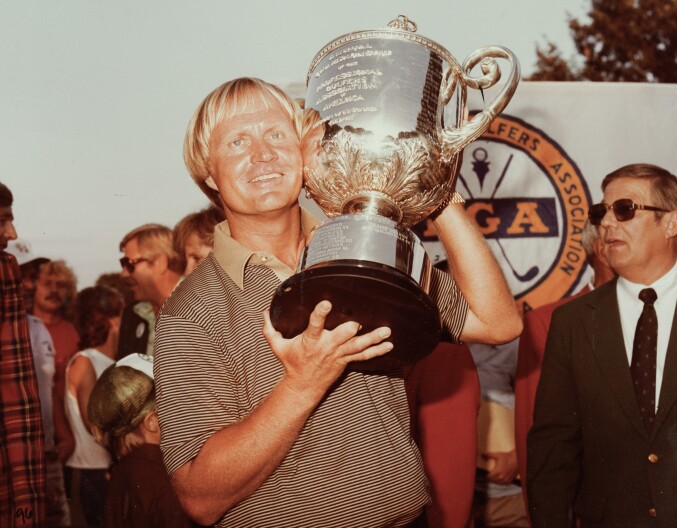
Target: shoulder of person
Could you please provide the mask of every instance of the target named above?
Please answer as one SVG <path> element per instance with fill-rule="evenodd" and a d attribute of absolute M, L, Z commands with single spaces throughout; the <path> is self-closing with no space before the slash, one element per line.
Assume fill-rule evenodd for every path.
<path fill-rule="evenodd" d="M 587 318 L 587 313 L 590 308 L 595 306 L 599 303 L 601 299 L 615 294 L 616 280 L 612 280 L 591 291 L 579 296 L 574 297 L 569 301 L 562 304 L 556 308 L 553 313 L 553 317 L 566 317 L 575 318 L 583 316 Z"/>
<path fill-rule="evenodd" d="M 218 279 L 216 270 L 211 266 L 199 266 L 179 283 L 165 302 L 160 313 L 169 313 L 173 315 L 177 312 L 181 312 L 181 306 L 194 304 L 202 292 L 213 290 Z M 210 259 L 208 256 L 205 260 Z"/>

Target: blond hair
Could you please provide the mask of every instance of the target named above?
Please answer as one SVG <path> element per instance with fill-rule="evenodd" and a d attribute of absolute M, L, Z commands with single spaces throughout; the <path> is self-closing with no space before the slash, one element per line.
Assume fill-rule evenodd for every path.
<path fill-rule="evenodd" d="M 145 258 L 151 258 L 163 253 L 167 257 L 169 270 L 179 273 L 183 273 L 182 263 L 182 259 L 174 249 L 173 244 L 173 237 L 172 230 L 163 225 L 151 223 L 145 224 L 127 233 L 120 242 L 119 249 L 124 252 L 124 248 L 129 241 L 136 240 L 140 250 Z"/>
<path fill-rule="evenodd" d="M 140 430 L 143 424 L 143 419 L 152 412 L 157 412 L 157 407 L 153 400 L 153 407 L 146 410 L 140 416 L 140 422 L 133 430 L 125 434 L 118 436 L 103 430 L 98 426 L 92 424 L 92 435 L 97 442 L 109 450 L 119 459 L 130 453 L 133 449 L 146 443 L 143 435 Z"/>
<path fill-rule="evenodd" d="M 197 235 L 202 244 L 211 248 L 214 246 L 214 227 L 225 220 L 225 214 L 222 208 L 213 205 L 199 211 L 187 215 L 180 220 L 173 229 L 173 247 L 182 260 L 184 269 L 186 264 L 185 253 L 186 246 L 189 237 L 193 234 Z"/>
<path fill-rule="evenodd" d="M 39 266 L 38 279 L 44 274 L 46 276 L 60 276 L 65 283 L 65 293 L 63 305 L 61 309 L 61 316 L 67 320 L 71 320 L 73 316 L 73 305 L 77 292 L 77 279 L 73 270 L 68 266 L 64 260 L 55 260 L 45 262 Z"/>
<path fill-rule="evenodd" d="M 227 119 L 255 103 L 263 101 L 270 105 L 277 103 L 288 113 L 297 136 L 300 141 L 302 126 L 302 111 L 298 103 L 277 86 L 256 78 L 243 77 L 226 82 L 211 92 L 201 103 L 190 120 L 184 140 L 184 161 L 193 180 L 214 204 L 221 208 L 221 203 L 218 191 L 209 187 L 206 181 L 210 176 L 210 141 L 214 130 L 222 120 Z"/>
<path fill-rule="evenodd" d="M 92 434 L 97 441 L 121 458 L 127 454 L 135 447 L 146 443 L 141 428 L 147 415 L 157 410 L 156 399 L 153 379 L 143 372 L 133 367 L 117 363 L 107 368 L 97 380 L 90 395 L 87 413 L 92 426 Z"/>

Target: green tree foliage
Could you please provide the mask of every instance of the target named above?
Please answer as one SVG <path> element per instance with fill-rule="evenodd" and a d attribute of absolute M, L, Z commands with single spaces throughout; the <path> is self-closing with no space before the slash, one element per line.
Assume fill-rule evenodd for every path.
<path fill-rule="evenodd" d="M 571 81 L 580 80 L 580 77 L 563 57 L 557 46 L 554 43 L 547 41 L 547 48 L 537 47 L 536 51 L 537 55 L 536 70 L 529 78 L 529 80 L 538 81 Z"/>
<path fill-rule="evenodd" d="M 568 18 L 571 34 L 580 57 L 576 60 L 564 61 L 558 48 L 550 42 L 544 47 L 537 46 L 537 57 L 536 70 L 529 80 L 573 80 L 677 83 L 677 0 L 591 0 L 591 6 L 585 21 Z"/>

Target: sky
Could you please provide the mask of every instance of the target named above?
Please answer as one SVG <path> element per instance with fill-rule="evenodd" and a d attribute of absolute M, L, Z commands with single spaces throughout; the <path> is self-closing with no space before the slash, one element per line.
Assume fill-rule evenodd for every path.
<path fill-rule="evenodd" d="M 15 195 L 14 213 L 19 236 L 32 244 L 34 255 L 65 259 L 77 273 L 80 288 L 92 285 L 100 274 L 119 270 L 119 242 L 130 229 L 152 221 L 172 227 L 185 215 L 208 204 L 190 178 L 182 160 L 182 143 L 188 121 L 200 101 L 219 84 L 238 76 L 256 76 L 275 83 L 302 97 L 307 70 L 316 52 L 338 36 L 356 31 L 384 27 L 401 13 L 416 22 L 419 34 L 440 43 L 460 61 L 479 47 L 496 44 L 506 46 L 518 56 L 525 76 L 534 71 L 536 45 L 551 39 L 569 57 L 574 51 L 567 23 L 568 15 L 583 19 L 589 2 L 581 0 L 475 0 L 467 3 L 448 0 L 342 0 L 305 0 L 228 2 L 224 0 L 165 1 L 147 0 L 105 2 L 89 0 L 4 0 L 0 23 L 0 179 Z"/>

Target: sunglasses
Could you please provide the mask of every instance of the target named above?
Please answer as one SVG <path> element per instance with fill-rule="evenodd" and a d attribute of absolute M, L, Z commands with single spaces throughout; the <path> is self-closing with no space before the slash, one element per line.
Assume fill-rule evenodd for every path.
<path fill-rule="evenodd" d="M 125 256 L 119 259 L 120 264 L 123 270 L 126 270 L 130 275 L 134 273 L 136 265 L 142 262 L 150 262 L 151 259 L 141 257 L 136 259 L 131 259 Z"/>
<path fill-rule="evenodd" d="M 636 210 L 643 210 L 663 212 L 669 212 L 668 210 L 652 206 L 641 205 L 633 202 L 631 199 L 620 199 L 609 205 L 602 203 L 596 204 L 591 207 L 588 212 L 588 216 L 590 223 L 594 226 L 599 226 L 607 212 L 611 208 L 617 221 L 622 222 L 628 221 L 634 218 Z"/>

